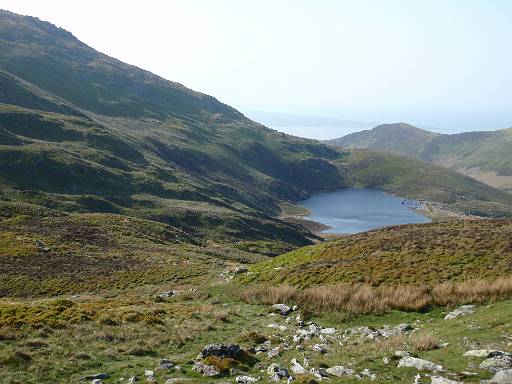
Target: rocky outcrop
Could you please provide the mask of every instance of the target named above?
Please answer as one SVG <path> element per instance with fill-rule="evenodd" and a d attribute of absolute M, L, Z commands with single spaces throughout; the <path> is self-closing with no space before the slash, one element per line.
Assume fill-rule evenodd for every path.
<path fill-rule="evenodd" d="M 398 367 L 413 367 L 419 370 L 431 371 L 436 372 L 440 372 L 444 370 L 442 366 L 426 360 L 409 356 L 401 358 L 398 364 Z"/>
<path fill-rule="evenodd" d="M 463 305 L 457 309 L 447 314 L 444 318 L 446 320 L 450 320 L 455 319 L 455 318 L 472 314 L 476 311 L 473 310 L 477 307 L 473 305 Z"/>

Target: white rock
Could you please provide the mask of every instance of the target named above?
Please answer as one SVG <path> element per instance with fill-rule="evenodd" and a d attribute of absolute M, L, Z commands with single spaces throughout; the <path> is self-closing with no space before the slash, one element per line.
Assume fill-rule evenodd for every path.
<path fill-rule="evenodd" d="M 276 328 L 283 332 L 287 330 L 287 327 L 283 325 L 276 324 L 272 323 L 274 324 L 270 324 L 266 327 L 272 328 Z"/>
<path fill-rule="evenodd" d="M 431 383 L 434 384 L 463 384 L 463 382 L 456 381 L 444 378 L 445 377 L 436 376 L 432 376 L 431 379 Z"/>
<path fill-rule="evenodd" d="M 458 317 L 467 315 L 472 314 L 476 311 L 473 310 L 477 307 L 473 305 L 463 305 L 457 309 L 447 314 L 444 318 L 446 320 L 450 320 Z"/>
<path fill-rule="evenodd" d="M 296 359 L 292 359 L 291 364 L 292 362 L 291 371 L 295 374 L 303 374 L 307 373 L 307 371 L 302 365 L 298 363 Z"/>
<path fill-rule="evenodd" d="M 280 353 L 280 349 L 277 347 L 272 349 L 267 353 L 267 354 L 269 358 L 273 358 L 278 357 Z"/>
<path fill-rule="evenodd" d="M 321 329 L 320 333 L 326 335 L 334 335 L 336 333 L 336 329 L 334 328 L 325 328 Z"/>
<path fill-rule="evenodd" d="M 242 375 L 244 376 L 237 376 L 235 379 L 236 383 L 239 384 L 244 384 L 253 383 L 258 381 L 258 379 L 248 376 Z"/>
<path fill-rule="evenodd" d="M 512 369 L 512 356 L 508 355 L 501 355 L 489 358 L 483 361 L 480 365 L 480 369 L 484 369 L 488 370 L 492 372 L 496 372 L 502 370 L 507 370 Z"/>
<path fill-rule="evenodd" d="M 419 370 L 434 371 L 442 372 L 443 367 L 439 365 L 429 361 L 423 359 L 407 356 L 401 359 L 398 364 L 398 367 L 413 367 Z"/>
<path fill-rule="evenodd" d="M 485 384 L 512 384 L 512 369 L 508 369 L 504 370 L 501 370 L 497 371 L 493 377 L 489 380 L 484 380 L 480 383 Z"/>
<path fill-rule="evenodd" d="M 508 353 L 497 350 L 485 349 L 480 349 L 476 350 L 469 350 L 464 353 L 463 356 L 467 357 L 488 358 L 495 356 L 504 355 L 508 355 L 506 354 Z"/>
<path fill-rule="evenodd" d="M 348 376 L 352 376 L 353 375 L 355 371 L 353 369 L 342 366 L 336 366 L 325 369 L 327 370 L 325 371 L 330 375 L 338 377 Z"/>

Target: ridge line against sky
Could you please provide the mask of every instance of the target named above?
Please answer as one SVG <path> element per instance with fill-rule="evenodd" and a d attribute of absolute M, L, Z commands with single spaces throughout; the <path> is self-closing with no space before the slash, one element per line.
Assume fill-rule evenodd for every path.
<path fill-rule="evenodd" d="M 97 50 L 212 96 L 243 111 L 258 110 L 303 115 L 333 117 L 345 120 L 388 122 L 402 121 L 448 133 L 472 130 L 502 129 L 512 126 L 512 73 L 509 69 L 512 53 L 508 46 L 512 38 L 512 1 L 502 0 L 387 1 L 355 0 L 338 1 L 264 0 L 254 2 L 230 0 L 118 1 L 69 1 L 0 0 L 0 8 L 37 17 L 67 29 L 84 42 Z"/>

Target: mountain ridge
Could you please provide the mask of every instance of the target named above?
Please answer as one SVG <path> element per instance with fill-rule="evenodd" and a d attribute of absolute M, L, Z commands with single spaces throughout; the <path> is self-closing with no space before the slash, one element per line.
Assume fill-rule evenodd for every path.
<path fill-rule="evenodd" d="M 409 125 L 405 127 L 399 123 L 378 126 L 371 130 L 354 133 L 337 139 L 326 141 L 326 143 L 343 148 L 363 148 L 385 150 L 431 162 L 435 164 L 448 167 L 495 187 L 512 192 L 512 128 L 508 128 L 494 131 L 478 131 L 453 134 L 443 134 L 426 131 Z"/>

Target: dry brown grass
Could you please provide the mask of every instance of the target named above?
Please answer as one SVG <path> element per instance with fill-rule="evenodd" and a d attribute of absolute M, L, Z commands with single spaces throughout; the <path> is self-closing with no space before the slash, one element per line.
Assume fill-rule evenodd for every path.
<path fill-rule="evenodd" d="M 251 286 L 240 292 L 240 296 L 245 302 L 263 304 L 286 303 L 294 302 L 313 312 L 332 311 L 341 311 L 353 314 L 383 313 L 389 310 L 416 311 L 424 310 L 432 306 L 447 306 L 472 303 L 480 303 L 492 302 L 512 298 L 512 277 L 507 278 L 500 278 L 494 281 L 473 280 L 457 283 L 445 283 L 437 285 L 432 288 L 413 286 L 383 286 L 375 287 L 365 284 L 358 284 L 342 283 L 332 286 L 321 286 L 300 290 L 287 284 L 275 287 L 261 286 Z"/>
<path fill-rule="evenodd" d="M 418 352 L 423 351 L 427 351 L 439 348 L 440 347 L 440 343 L 436 336 L 430 333 L 426 333 L 422 334 L 416 334 L 411 336 L 409 340 L 412 347 L 411 349 Z"/>

